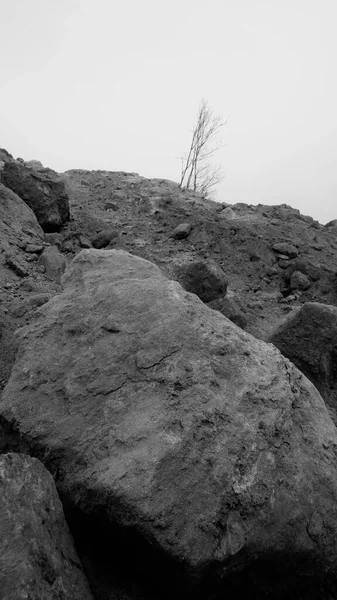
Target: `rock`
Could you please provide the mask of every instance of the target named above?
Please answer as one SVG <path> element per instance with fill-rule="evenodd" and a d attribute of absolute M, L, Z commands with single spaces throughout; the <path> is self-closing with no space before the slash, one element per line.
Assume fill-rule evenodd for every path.
<path fill-rule="evenodd" d="M 28 253 L 41 253 L 44 248 L 44 246 L 40 244 L 26 244 L 24 250 Z"/>
<path fill-rule="evenodd" d="M 286 280 L 290 280 L 291 276 L 296 270 L 301 272 L 313 281 L 319 280 L 321 276 L 321 269 L 319 265 L 314 263 L 302 260 L 296 259 L 290 263 L 284 275 Z"/>
<path fill-rule="evenodd" d="M 219 216 L 227 219 L 228 220 L 233 220 L 237 218 L 237 216 L 235 212 L 232 208 L 228 206 L 229 207 L 223 208 L 225 209 L 220 212 Z"/>
<path fill-rule="evenodd" d="M 48 279 L 53 280 L 58 283 L 61 283 L 61 278 L 66 269 L 67 263 L 65 257 L 61 254 L 56 246 L 50 246 L 45 248 L 39 260 L 39 266 L 44 268 L 42 271 Z"/>
<path fill-rule="evenodd" d="M 245 316 L 233 299 L 226 297 L 222 297 L 224 298 L 217 299 L 207 304 L 209 307 L 220 312 L 231 321 L 240 328 L 245 329 L 247 325 L 247 320 Z"/>
<path fill-rule="evenodd" d="M 25 277 L 29 275 L 29 272 L 22 263 L 15 258 L 11 255 L 6 253 L 5 258 L 5 262 L 6 266 L 10 268 L 14 273 L 20 277 Z"/>
<path fill-rule="evenodd" d="M 279 243 L 275 243 L 272 247 L 273 251 L 286 256 L 287 257 L 291 259 L 296 258 L 298 254 L 298 249 L 294 246 L 289 243 L 283 242 Z"/>
<path fill-rule="evenodd" d="M 78 237 L 80 247 L 83 248 L 87 249 L 91 247 L 91 243 L 89 239 L 86 236 L 80 235 L 79 238 Z"/>
<path fill-rule="evenodd" d="M 51 245 L 56 246 L 61 250 L 62 250 L 63 244 L 63 238 L 61 234 L 55 232 L 53 233 L 45 233 L 44 238 L 46 243 L 48 243 Z"/>
<path fill-rule="evenodd" d="M 25 302 L 20 302 L 18 303 L 14 303 L 11 307 L 10 311 L 10 315 L 14 318 L 20 318 L 25 315 L 28 309 L 27 303 Z"/>
<path fill-rule="evenodd" d="M 335 220 L 332 220 L 325 224 L 326 229 L 327 228 L 336 227 L 337 225 L 337 219 L 333 219 Z"/>
<path fill-rule="evenodd" d="M 271 335 L 269 340 L 307 376 L 317 388 L 329 407 L 332 418 L 337 426 L 337 371 L 336 367 L 337 353 L 337 307 L 316 303 L 305 303 L 288 317 Z"/>
<path fill-rule="evenodd" d="M 117 211 L 119 208 L 118 204 L 117 204 L 113 202 L 107 202 L 106 204 L 105 202 L 104 209 L 106 210 L 110 210 Z"/>
<path fill-rule="evenodd" d="M 32 599 L 48 600 L 93 600 L 66 523 L 61 503 L 58 497 L 53 478 L 39 460 L 20 454 L 11 453 L 0 456 L 0 579 L 1 599 L 6 600 Z"/>
<path fill-rule="evenodd" d="M 33 307 L 38 307 L 43 305 L 48 302 L 51 298 L 51 295 L 48 293 L 38 293 L 40 294 L 35 294 L 30 296 L 27 301 L 28 306 Z"/>
<path fill-rule="evenodd" d="M 223 270 L 214 260 L 193 258 L 189 254 L 173 259 L 168 270 L 168 275 L 173 279 L 179 282 L 186 291 L 196 294 L 204 302 L 209 302 L 218 298 L 225 296 L 228 284 L 228 280 Z"/>
<path fill-rule="evenodd" d="M 300 271 L 294 271 L 291 276 L 290 279 L 290 286 L 291 290 L 299 290 L 304 291 L 308 289 L 310 287 L 311 283 L 309 278 L 304 274 Z"/>
<path fill-rule="evenodd" d="M 63 252 L 70 253 L 74 253 L 76 248 L 76 241 L 78 240 L 72 239 L 67 239 L 63 244 Z"/>
<path fill-rule="evenodd" d="M 25 292 L 31 292 L 35 290 L 36 289 L 34 284 L 32 281 L 28 280 L 23 280 L 20 284 L 20 288 Z"/>
<path fill-rule="evenodd" d="M 180 223 L 174 230 L 171 235 L 172 238 L 175 239 L 179 240 L 184 239 L 188 237 L 192 229 L 192 225 L 189 223 Z"/>
<path fill-rule="evenodd" d="M 43 239 L 43 232 L 33 212 L 22 199 L 6 187 L 0 183 L 0 250 L 10 252 L 10 240 L 18 244 L 22 238 L 23 230 L 26 230 L 27 239 L 29 238 L 31 242 L 40 244 Z"/>
<path fill-rule="evenodd" d="M 10 162 L 14 162 L 15 160 L 11 154 L 6 150 L 2 148 L 0 148 L 0 159 L 3 163 Z"/>
<path fill-rule="evenodd" d="M 69 199 L 65 189 L 65 185 L 61 178 L 55 172 L 50 169 L 45 169 L 41 171 L 32 170 L 17 162 L 10 162 L 5 164 L 2 176 L 3 182 L 26 202 L 36 215 L 37 219 L 44 231 L 49 232 L 59 230 L 62 225 L 69 220 Z"/>
<path fill-rule="evenodd" d="M 43 164 L 40 161 L 36 160 L 31 160 L 29 161 L 25 161 L 25 166 L 33 170 L 43 170 L 44 168 Z"/>
<path fill-rule="evenodd" d="M 99 249 L 106 247 L 110 244 L 115 241 L 118 236 L 117 232 L 113 229 L 107 229 L 102 231 L 96 235 L 91 239 L 91 243 L 94 248 Z"/>
<path fill-rule="evenodd" d="M 221 582 L 224 597 L 246 585 L 247 597 L 261 598 L 261 565 L 268 564 L 268 580 L 277 596 L 276 574 L 287 598 L 300 584 L 302 576 L 310 583 L 314 577 L 336 577 L 337 543 L 337 431 L 317 390 L 274 346 L 250 336 L 175 282 L 167 280 L 156 265 L 122 251 L 83 250 L 74 258 L 63 279 L 65 290 L 39 309 L 34 320 L 16 333 L 20 350 L 0 402 L 3 448 L 16 446 L 40 457 L 53 472 L 65 503 L 74 514 L 81 515 L 81 530 L 94 559 L 100 549 L 104 532 L 104 559 L 110 574 L 114 564 L 109 553 L 119 551 L 120 534 L 127 535 L 128 561 L 134 551 L 141 569 L 167 588 L 174 564 L 182 593 L 184 577 L 204 581 L 210 594 L 215 581 Z M 160 572 L 153 568 L 155 556 L 162 561 Z"/>
<path fill-rule="evenodd" d="M 286 258 L 280 258 L 278 261 L 278 266 L 282 269 L 287 269 L 289 265 L 289 261 L 288 257 Z"/>

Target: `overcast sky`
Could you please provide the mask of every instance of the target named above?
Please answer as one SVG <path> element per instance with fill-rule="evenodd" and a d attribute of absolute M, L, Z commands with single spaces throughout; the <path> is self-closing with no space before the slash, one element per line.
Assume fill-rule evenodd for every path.
<path fill-rule="evenodd" d="M 179 159 L 188 149 L 191 133 L 201 99 L 206 99 L 215 114 L 228 121 L 221 135 L 225 144 L 214 162 L 221 163 L 225 176 L 217 191 L 218 201 L 274 204 L 287 203 L 324 223 L 337 217 L 337 83 L 336 68 L 337 46 L 337 0 L 100 0 L 9 0 L 1 5 L 0 32 L 0 145 L 17 157 L 41 160 L 44 165 L 62 171 L 72 168 L 119 170 L 135 172 L 147 177 L 179 179 L 181 163 Z"/>

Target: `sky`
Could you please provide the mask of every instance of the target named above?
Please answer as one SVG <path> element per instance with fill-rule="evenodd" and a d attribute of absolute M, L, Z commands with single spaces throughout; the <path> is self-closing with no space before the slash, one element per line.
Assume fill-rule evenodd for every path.
<path fill-rule="evenodd" d="M 216 200 L 229 203 L 266 204 L 288 204 L 324 223 L 337 217 L 337 80 L 336 73 L 337 39 L 336 32 L 337 2 L 332 0 L 153 0 L 11 0 L 2 4 L 0 24 L 0 145 L 16 157 L 38 160 L 59 172 L 74 168 L 135 172 L 143 176 L 180 181 L 181 157 L 187 153 L 201 100 L 205 99 L 213 113 L 225 121 L 219 140 L 223 145 L 213 158 L 215 165 L 220 165 L 225 177 L 216 189 Z"/>

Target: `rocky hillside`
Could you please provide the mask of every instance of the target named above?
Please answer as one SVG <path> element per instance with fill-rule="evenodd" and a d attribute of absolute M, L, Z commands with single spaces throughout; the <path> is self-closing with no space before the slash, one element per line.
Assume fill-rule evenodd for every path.
<path fill-rule="evenodd" d="M 129 598 L 223 597 L 268 598 L 335 598 L 337 593 L 337 554 L 334 510 L 337 485 L 335 461 L 337 411 L 336 327 L 337 287 L 337 221 L 322 225 L 288 206 L 227 205 L 206 200 L 168 180 L 146 179 L 134 173 L 74 170 L 59 175 L 36 161 L 16 160 L 3 149 L 0 156 L 0 445 L 1 452 L 23 452 L 41 460 L 53 476 L 94 598 L 101 600 Z M 39 571 L 36 580 L 49 598 L 61 598 L 60 560 Z M 80 566 L 75 578 L 90 596 Z M 18 597 L 18 588 L 11 589 L 7 578 L 8 598 Z M 0 544 L 0 583 L 2 561 L 8 560 Z M 68 582 L 64 598 L 75 597 Z M 62 546 L 54 548 L 55 557 L 62 553 Z M 10 466 L 18 459 L 6 459 Z M 25 469 L 37 469 L 28 462 Z M 14 475 L 24 481 L 20 471 Z"/>

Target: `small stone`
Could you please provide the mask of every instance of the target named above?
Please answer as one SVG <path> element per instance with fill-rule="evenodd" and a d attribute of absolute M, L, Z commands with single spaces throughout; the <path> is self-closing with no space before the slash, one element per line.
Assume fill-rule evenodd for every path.
<path fill-rule="evenodd" d="M 115 230 L 111 229 L 105 229 L 107 230 L 103 230 L 91 239 L 92 246 L 97 249 L 105 248 L 106 247 L 114 241 L 115 241 L 118 236 L 117 232 Z"/>
<path fill-rule="evenodd" d="M 50 246 L 45 249 L 40 258 L 40 266 L 43 266 L 45 270 L 44 271 L 46 275 L 49 279 L 53 280 L 59 283 L 67 265 L 67 262 L 64 256 L 61 254 L 56 246 Z"/>
<path fill-rule="evenodd" d="M 25 249 L 26 252 L 29 253 L 38 253 L 42 252 L 44 247 L 42 245 L 34 244 L 26 244 Z"/>
<path fill-rule="evenodd" d="M 30 254 L 24 258 L 28 262 L 34 262 L 38 260 L 39 256 L 36 254 Z"/>
<path fill-rule="evenodd" d="M 287 269 L 289 265 L 289 261 L 288 257 L 284 258 L 283 258 L 278 261 L 278 266 L 283 269 Z"/>
<path fill-rule="evenodd" d="M 49 301 L 51 297 L 51 294 L 46 293 L 42 293 L 40 294 L 36 294 L 31 296 L 27 301 L 28 305 L 34 307 L 38 307 L 43 305 Z"/>
<path fill-rule="evenodd" d="M 78 239 L 79 240 L 79 244 L 81 248 L 91 248 L 91 244 L 87 237 L 80 235 Z"/>
<path fill-rule="evenodd" d="M 235 212 L 230 206 L 227 207 L 219 213 L 219 215 L 221 218 L 225 218 L 228 220 L 233 220 L 237 218 L 237 216 Z"/>
<path fill-rule="evenodd" d="M 174 230 L 171 235 L 172 238 L 177 240 L 184 239 L 188 237 L 192 229 L 192 225 L 189 223 L 180 223 Z"/>
<path fill-rule="evenodd" d="M 24 302 L 23 302 L 11 308 L 10 313 L 13 318 L 21 318 L 27 312 L 28 308 L 27 304 Z"/>
<path fill-rule="evenodd" d="M 30 292 L 34 290 L 35 288 L 32 282 L 28 280 L 25 280 L 21 282 L 20 287 L 23 291 L 28 292 Z"/>
<path fill-rule="evenodd" d="M 44 238 L 46 243 L 56 246 L 60 249 L 62 249 L 63 239 L 61 235 L 61 234 L 55 232 L 53 233 L 45 233 Z"/>
<path fill-rule="evenodd" d="M 309 278 L 304 274 L 300 271 L 296 271 L 291 275 L 290 282 L 290 288 L 293 290 L 301 290 L 305 291 L 306 290 L 310 287 L 311 283 Z"/>
<path fill-rule="evenodd" d="M 275 243 L 272 247 L 273 251 L 277 252 L 277 253 L 285 255 L 289 258 L 296 258 L 298 254 L 298 249 L 294 246 L 289 243 L 285 242 L 281 242 L 279 243 Z"/>
<path fill-rule="evenodd" d="M 106 210 L 110 210 L 117 211 L 119 207 L 118 206 L 116 203 L 111 202 L 107 202 L 104 206 L 105 211 Z"/>
<path fill-rule="evenodd" d="M 30 273 L 23 266 L 9 255 L 7 255 L 5 261 L 7 266 L 20 277 L 24 277 L 28 275 Z"/>
<path fill-rule="evenodd" d="M 74 251 L 74 244 L 73 240 L 69 239 L 70 240 L 66 240 L 63 245 L 63 250 L 64 252 L 73 253 Z"/>

